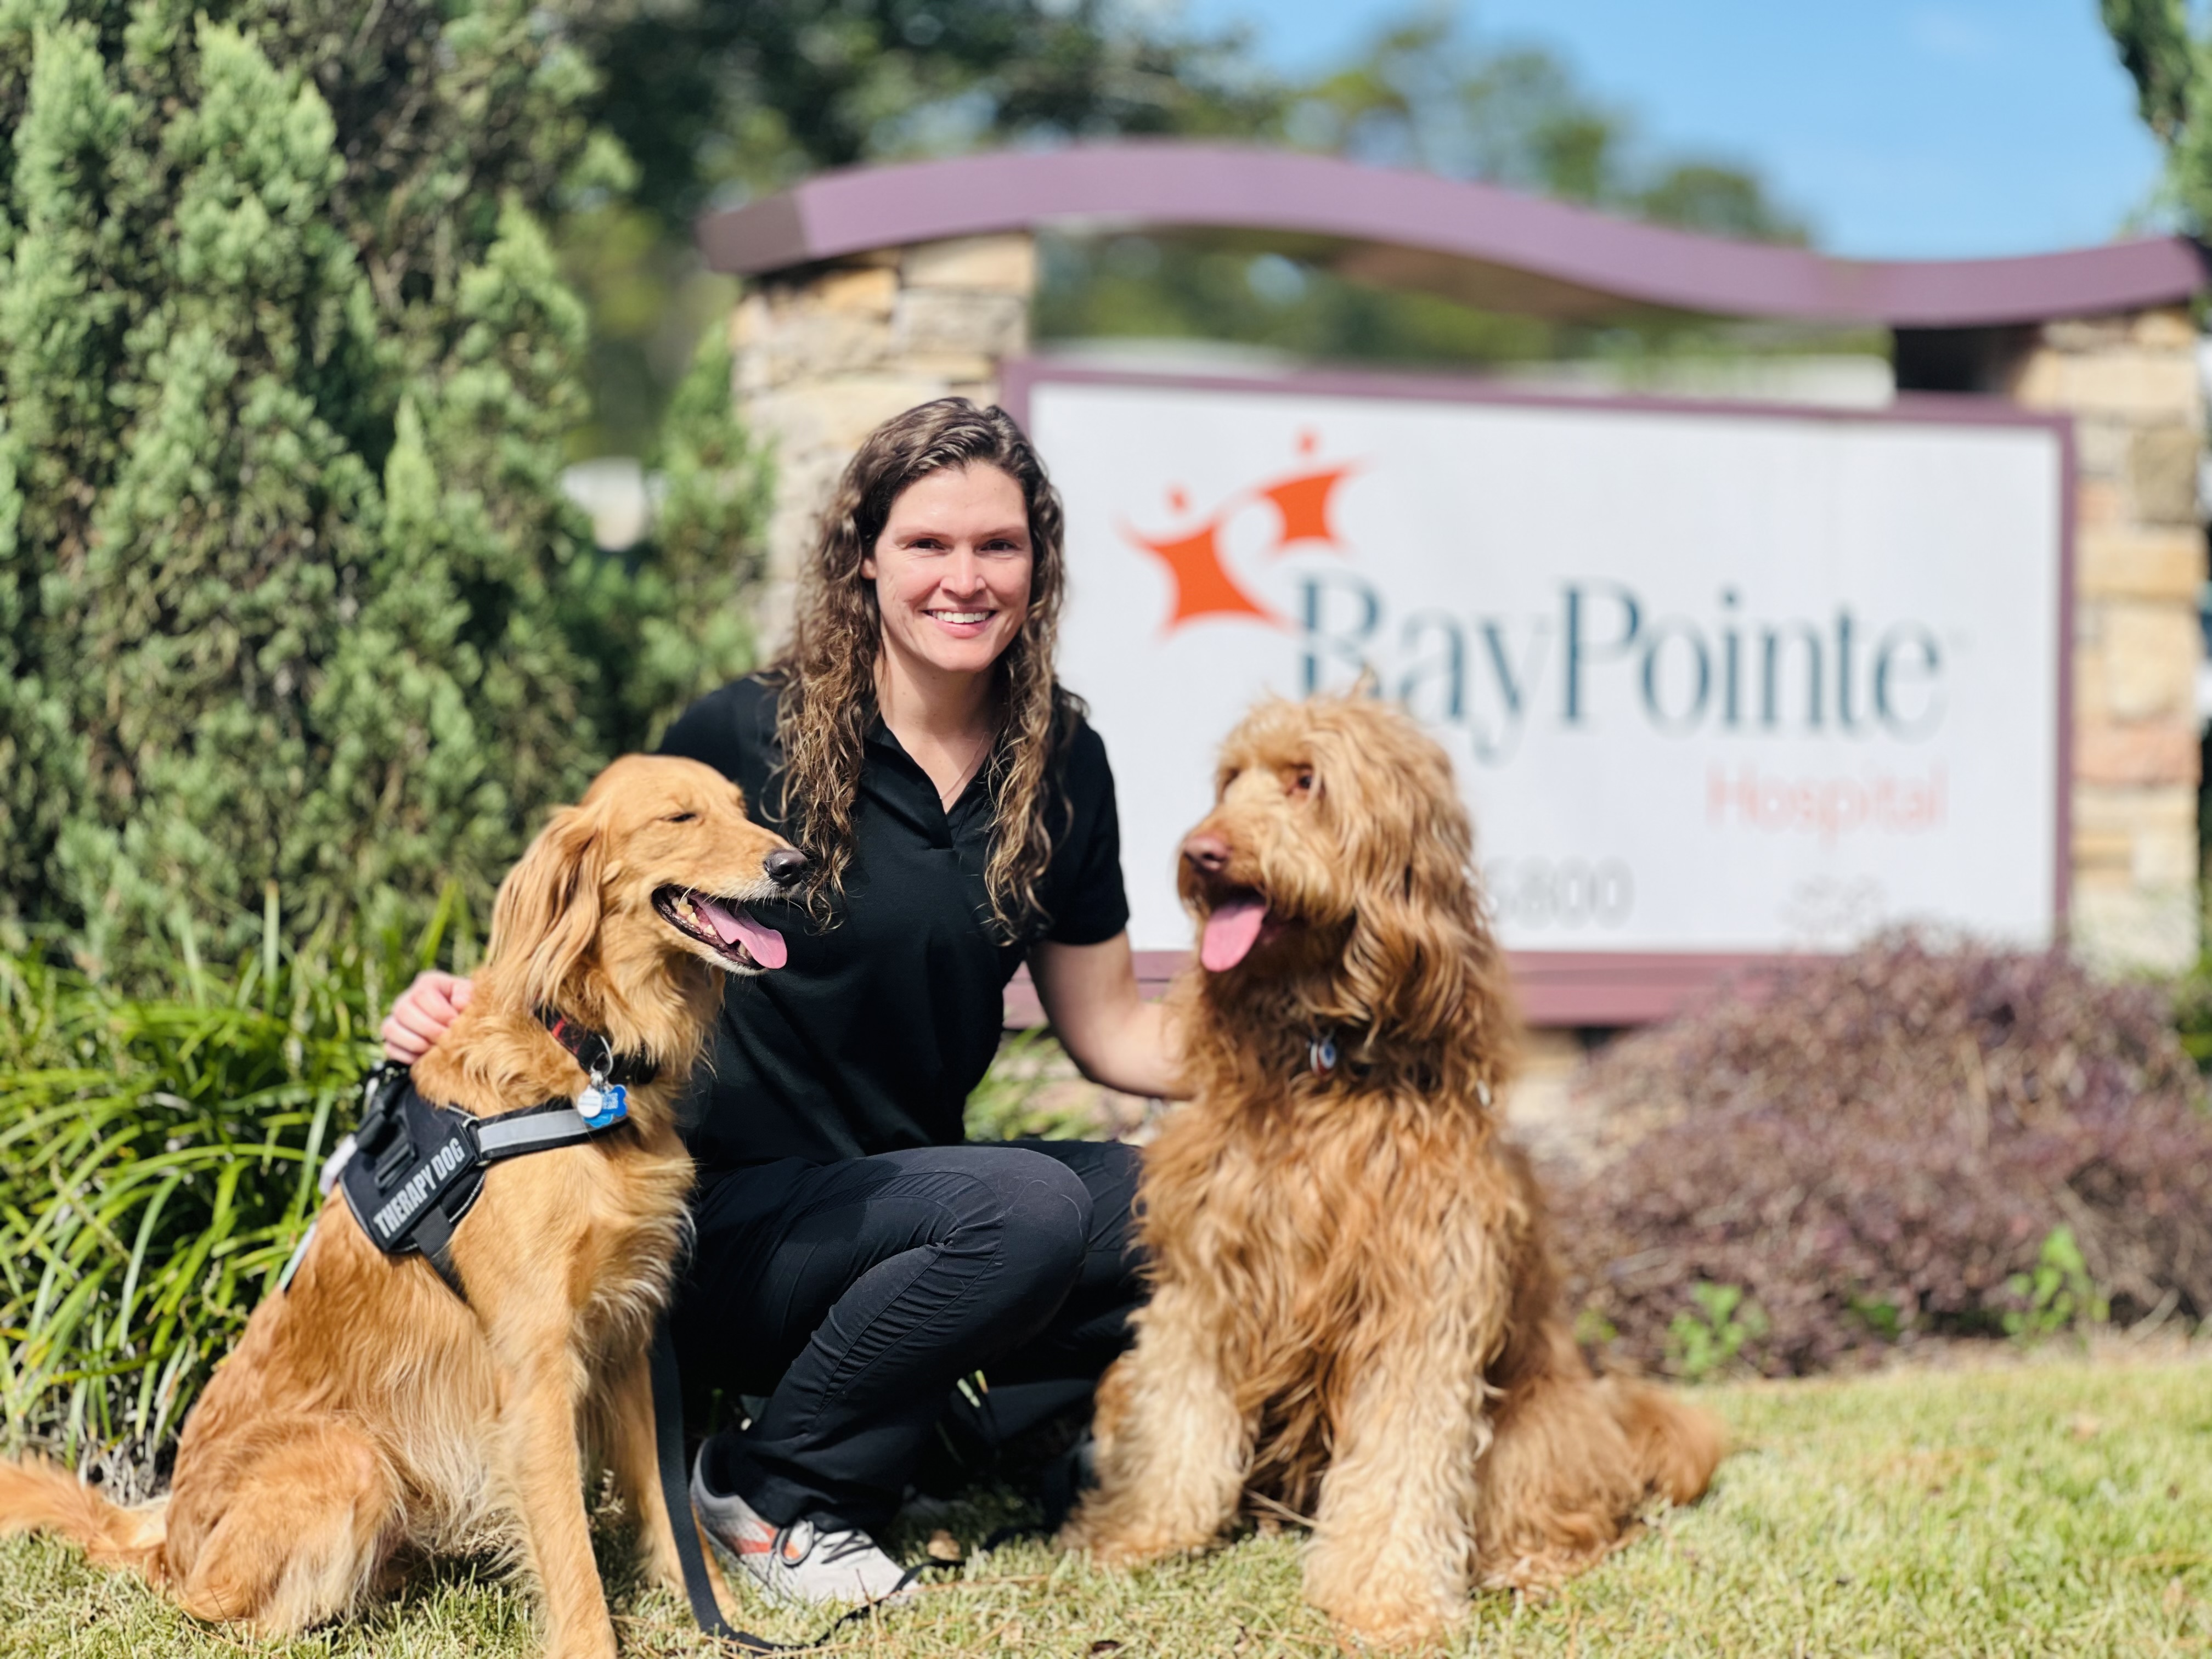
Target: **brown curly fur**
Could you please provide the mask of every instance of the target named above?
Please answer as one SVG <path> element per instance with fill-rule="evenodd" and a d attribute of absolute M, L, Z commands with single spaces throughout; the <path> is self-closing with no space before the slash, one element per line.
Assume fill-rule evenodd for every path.
<path fill-rule="evenodd" d="M 290 1289 L 265 1300 L 186 1421 L 168 1497 L 125 1510 L 51 1465 L 0 1463 L 0 1534 L 43 1528 L 77 1540 L 100 1562 L 134 1568 L 195 1616 L 289 1635 L 350 1609 L 374 1588 L 401 1547 L 503 1542 L 535 1578 L 547 1613 L 549 1654 L 613 1659 L 615 1638 L 588 1537 L 582 1480 L 594 1453 L 613 1475 L 657 1582 L 680 1589 L 674 1541 L 657 1480 L 646 1346 L 681 1243 L 692 1167 L 675 1130 L 675 1103 L 719 1002 L 725 959 L 661 917 L 652 895 L 665 885 L 739 900 L 768 896 L 763 860 L 784 842 L 748 822 L 737 787 L 695 761 L 632 757 L 611 765 L 577 806 L 559 812 L 501 886 L 489 956 L 468 1008 L 414 1071 L 424 1094 L 482 1116 L 578 1093 L 587 1079 L 532 1012 L 548 1006 L 660 1062 L 658 1079 L 630 1090 L 628 1122 L 586 1143 L 497 1164 L 451 1247 L 471 1300 L 458 1301 L 423 1260 L 381 1255 L 333 1193 Z"/>
<path fill-rule="evenodd" d="M 1594 1563 L 1624 1538 L 1651 1495 L 1688 1503 L 1704 1492 L 1722 1449 L 1716 1425 L 1652 1387 L 1590 1375 L 1562 1317 L 1539 1195 L 1525 1158 L 1500 1142 L 1491 1103 L 1507 1077 L 1513 1028 L 1505 966 L 1471 874 L 1472 833 L 1444 753 L 1402 713 L 1361 698 L 1261 705 L 1225 743 L 1215 808 L 1185 843 L 1219 864 L 1183 863 L 1182 896 L 1200 922 L 1231 896 L 1256 894 L 1267 904 L 1267 927 L 1243 960 L 1218 974 L 1194 966 L 1173 993 L 1192 1094 L 1148 1150 L 1138 1204 L 1155 1286 L 1134 1346 L 1101 1385 L 1097 1418 L 1100 1483 L 1062 1539 L 1118 1563 L 1207 1547 L 1243 1506 L 1311 1516 L 1305 1590 L 1346 1634 L 1391 1645 L 1427 1641 L 1462 1614 L 1473 1585 L 1548 1587 Z M 1316 1074 L 1307 1045 L 1334 1032 L 1342 1057 L 1331 1073 Z"/>

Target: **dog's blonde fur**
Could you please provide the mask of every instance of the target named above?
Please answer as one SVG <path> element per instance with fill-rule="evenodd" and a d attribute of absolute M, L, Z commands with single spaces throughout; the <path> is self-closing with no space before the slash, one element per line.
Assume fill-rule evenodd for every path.
<path fill-rule="evenodd" d="M 264 1303 L 187 1420 L 167 1498 L 126 1510 L 52 1466 L 0 1464 L 0 1533 L 44 1527 L 81 1541 L 98 1560 L 134 1567 L 193 1615 L 287 1635 L 350 1609 L 375 1585 L 400 1547 L 505 1544 L 540 1589 L 552 1656 L 612 1659 L 615 1638 L 588 1538 L 582 1487 L 587 1468 L 601 1462 L 640 1528 L 650 1575 L 680 1588 L 673 1537 L 657 1480 L 647 1346 L 680 1246 L 693 1168 L 676 1133 L 675 1102 L 704 1042 L 730 960 L 663 918 L 653 896 L 668 886 L 736 901 L 768 896 L 763 859 L 785 843 L 747 820 L 737 787 L 693 761 L 629 757 L 608 768 L 578 805 L 558 813 L 500 888 L 489 957 L 469 1006 L 414 1071 L 424 1096 L 483 1116 L 578 1093 L 586 1078 L 534 1012 L 550 1007 L 659 1063 L 656 1081 L 630 1088 L 629 1121 L 584 1144 L 495 1164 L 451 1248 L 470 1300 L 459 1301 L 425 1261 L 383 1257 L 334 1194 L 290 1288 Z"/>
<path fill-rule="evenodd" d="M 1117 1563 L 1206 1547 L 1243 1505 L 1310 1516 L 1306 1592 L 1348 1634 L 1391 1645 L 1425 1641 L 1463 1614 L 1472 1585 L 1548 1587 L 1595 1561 L 1622 1539 L 1651 1494 L 1685 1503 L 1701 1494 L 1721 1452 L 1716 1425 L 1654 1388 L 1591 1376 L 1562 1317 L 1537 1189 L 1524 1158 L 1499 1142 L 1492 1103 L 1507 1077 L 1513 1025 L 1505 969 L 1471 874 L 1472 833 L 1444 753 L 1403 714 L 1361 698 L 1263 704 L 1225 744 L 1215 809 L 1192 834 L 1218 866 L 1183 866 L 1183 896 L 1199 918 L 1239 895 L 1265 899 L 1268 925 L 1244 959 L 1221 973 L 1194 968 L 1173 993 L 1192 1094 L 1148 1150 L 1138 1205 L 1155 1286 L 1134 1346 L 1101 1384 L 1097 1419 L 1100 1483 L 1063 1538 Z M 1333 1071 L 1316 1071 L 1308 1044 L 1333 1034 L 1341 1054 Z"/>

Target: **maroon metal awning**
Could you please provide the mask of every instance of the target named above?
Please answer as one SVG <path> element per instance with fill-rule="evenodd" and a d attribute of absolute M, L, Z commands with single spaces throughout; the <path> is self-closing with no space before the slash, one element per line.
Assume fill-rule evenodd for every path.
<path fill-rule="evenodd" d="M 1571 319 L 1647 307 L 1710 315 L 1921 328 L 1981 326 L 2123 311 L 2185 301 L 2206 285 L 2201 250 L 2181 237 L 2148 238 L 2031 257 L 1952 261 L 1863 261 L 1633 222 L 1503 188 L 1290 151 L 1214 143 L 1129 141 L 869 167 L 826 173 L 781 194 L 701 219 L 697 237 L 715 270 L 753 275 L 908 244 L 1031 228 L 1221 228 L 1323 239 L 1334 265 L 1351 276 L 1436 291 L 1492 308 Z"/>

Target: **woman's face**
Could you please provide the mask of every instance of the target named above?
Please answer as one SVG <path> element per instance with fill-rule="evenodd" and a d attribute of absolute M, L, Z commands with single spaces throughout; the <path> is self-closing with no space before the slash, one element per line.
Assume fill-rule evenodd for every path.
<path fill-rule="evenodd" d="M 996 466 L 981 465 L 928 473 L 906 488 L 893 501 L 885 526 L 860 570 L 877 587 L 884 647 L 911 672 L 966 675 L 986 672 L 1016 637 L 1027 617 L 1033 561 L 1026 507 L 1019 483 Z"/>

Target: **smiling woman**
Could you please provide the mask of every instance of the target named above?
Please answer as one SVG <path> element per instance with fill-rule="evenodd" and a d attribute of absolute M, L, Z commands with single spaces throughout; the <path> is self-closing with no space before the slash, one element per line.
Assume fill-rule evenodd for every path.
<path fill-rule="evenodd" d="M 1137 1162 L 1131 1148 L 1083 1142 L 964 1146 L 962 1109 L 998 1047 L 1006 982 L 1025 959 L 1060 1041 L 1088 1076 L 1130 1093 L 1177 1093 L 1162 1011 L 1139 1000 L 1127 933 L 1113 781 L 1101 743 L 1053 672 L 1063 578 L 1060 505 L 1030 443 L 1006 413 L 951 398 L 908 411 L 872 434 L 843 476 L 802 578 L 794 639 L 774 665 L 702 699 L 666 734 L 663 751 L 706 762 L 740 785 L 754 814 L 796 843 L 783 904 L 691 904 L 674 919 L 751 952 L 786 951 L 776 975 L 732 981 L 691 1106 L 696 1247 L 674 1314 L 678 1352 L 696 1383 L 763 1398 L 748 1426 L 710 1439 L 694 1472 L 693 1500 L 708 1534 L 772 1593 L 805 1600 L 868 1600 L 894 1592 L 901 1569 L 874 1545 L 966 1375 L 988 1370 L 988 1409 L 968 1426 L 999 1438 L 1087 1400 L 1093 1381 L 1123 1347 L 1139 1290 L 1128 1235 Z M 397 1058 L 420 1053 L 465 986 L 422 981 L 395 1009 L 386 1035 Z"/>

